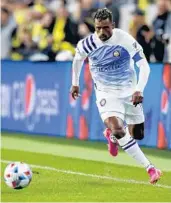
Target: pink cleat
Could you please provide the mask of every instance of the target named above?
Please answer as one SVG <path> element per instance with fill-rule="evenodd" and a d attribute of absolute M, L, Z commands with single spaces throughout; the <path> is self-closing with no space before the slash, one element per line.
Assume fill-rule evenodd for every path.
<path fill-rule="evenodd" d="M 108 128 L 107 127 L 103 133 L 106 138 L 108 141 L 108 150 L 112 156 L 117 156 L 118 152 L 118 144 L 117 140 L 113 137 L 111 137 L 111 130 Z"/>
<path fill-rule="evenodd" d="M 160 170 L 153 167 L 149 169 L 148 172 L 148 173 L 150 177 L 150 182 L 151 184 L 155 184 L 160 178 L 162 174 L 162 172 Z"/>

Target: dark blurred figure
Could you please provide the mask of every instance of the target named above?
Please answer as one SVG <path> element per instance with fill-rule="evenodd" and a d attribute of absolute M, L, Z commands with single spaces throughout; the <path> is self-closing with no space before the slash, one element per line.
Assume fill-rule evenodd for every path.
<path fill-rule="evenodd" d="M 78 41 L 79 41 L 78 30 L 78 26 L 72 19 L 68 11 L 65 6 L 62 6 L 57 10 L 56 15 L 56 19 L 53 31 L 53 43 L 52 48 L 55 53 L 57 53 L 56 58 L 56 60 L 62 60 L 66 59 L 70 60 L 75 53 L 75 47 Z M 67 56 L 68 53 L 68 58 Z"/>
<path fill-rule="evenodd" d="M 2 7 L 1 10 L 1 59 L 8 58 L 9 58 L 10 54 L 11 46 L 11 35 L 16 25 L 13 17 L 9 11 L 4 7 Z"/>
<path fill-rule="evenodd" d="M 158 0 L 157 3 L 158 13 L 153 23 L 154 34 L 155 34 L 153 41 L 153 51 L 155 58 L 157 62 L 161 62 L 165 61 L 166 62 L 168 61 L 167 56 L 169 54 L 167 48 L 167 47 L 169 44 L 169 39 L 171 35 L 171 14 L 170 10 L 171 4 L 171 0 Z"/>
<path fill-rule="evenodd" d="M 119 9 L 115 1 L 111 0 L 107 0 L 106 3 L 106 7 L 110 10 L 112 11 L 113 16 L 113 20 L 115 24 L 115 27 L 118 28 L 119 27 L 120 15 Z"/>
<path fill-rule="evenodd" d="M 137 8 L 133 13 L 133 19 L 132 24 L 129 31 L 132 36 L 136 39 L 143 48 L 144 52 L 145 55 L 148 61 L 150 61 L 150 57 L 152 53 L 151 42 L 152 36 L 153 34 L 150 28 L 147 24 L 145 20 L 145 12 L 140 9 Z"/>
<path fill-rule="evenodd" d="M 38 52 L 38 49 L 36 44 L 32 39 L 32 34 L 30 28 L 25 25 L 20 25 L 22 26 L 18 27 L 13 31 L 12 36 L 12 48 L 11 59 L 16 60 L 29 60 L 34 54 Z"/>
<path fill-rule="evenodd" d="M 33 23 L 32 34 L 33 41 L 36 43 L 39 49 L 40 53 L 42 53 L 48 56 L 49 58 L 49 60 L 54 60 L 54 59 L 56 55 L 52 50 L 53 38 L 53 31 L 55 23 L 55 17 L 52 12 L 46 12 L 41 19 L 41 20 Z"/>
<path fill-rule="evenodd" d="M 81 11 L 80 16 L 80 22 L 79 31 L 81 38 L 87 36 L 85 35 L 89 35 L 89 34 L 94 32 L 95 31 L 94 26 L 94 22 L 93 18 L 94 14 L 97 9 L 95 6 L 95 1 L 91 0 L 80 0 L 80 7 Z"/>

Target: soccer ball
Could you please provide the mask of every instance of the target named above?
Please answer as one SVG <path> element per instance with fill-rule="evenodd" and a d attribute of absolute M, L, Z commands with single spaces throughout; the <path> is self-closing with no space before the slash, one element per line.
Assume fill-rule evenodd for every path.
<path fill-rule="evenodd" d="M 17 189 L 21 189 L 27 187 L 30 183 L 32 179 L 32 172 L 28 164 L 21 162 L 13 162 L 8 164 L 4 172 L 4 176 L 5 182 L 10 188 Z"/>

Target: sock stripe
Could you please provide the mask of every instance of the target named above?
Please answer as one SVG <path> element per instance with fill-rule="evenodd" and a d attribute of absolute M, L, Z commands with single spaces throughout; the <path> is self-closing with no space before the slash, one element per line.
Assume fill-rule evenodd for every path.
<path fill-rule="evenodd" d="M 126 150 L 136 144 L 136 141 L 134 141 L 134 142 L 129 145 L 128 145 L 124 148 L 122 149 L 125 150 Z"/>
<path fill-rule="evenodd" d="M 133 142 L 134 140 L 135 139 L 131 139 L 128 143 L 120 147 L 122 147 L 122 148 L 127 146 L 129 144 Z"/>

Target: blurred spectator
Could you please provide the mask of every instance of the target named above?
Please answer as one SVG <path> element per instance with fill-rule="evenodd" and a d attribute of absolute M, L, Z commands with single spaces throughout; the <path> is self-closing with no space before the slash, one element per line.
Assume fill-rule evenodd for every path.
<path fill-rule="evenodd" d="M 153 51 L 155 58 L 157 62 L 164 62 L 162 61 L 169 62 L 168 55 L 171 52 L 169 43 L 171 36 L 171 10 L 170 12 L 171 5 L 171 1 L 169 0 L 158 0 L 157 3 L 158 12 L 156 17 L 154 21 L 153 22 L 153 27 L 155 35 L 154 38 L 153 43 Z M 168 49 L 169 48 L 169 51 Z"/>
<path fill-rule="evenodd" d="M 32 34 L 33 41 L 36 43 L 41 53 L 42 53 L 48 56 L 50 61 L 55 59 L 55 54 L 52 50 L 53 38 L 53 31 L 55 23 L 55 16 L 50 12 L 48 12 L 44 14 L 40 21 L 36 22 L 33 23 Z"/>
<path fill-rule="evenodd" d="M 95 31 L 94 26 L 94 21 L 93 17 L 95 12 L 97 8 L 96 9 L 97 3 L 96 5 L 97 1 L 95 0 L 96 1 L 90 0 L 80 0 L 80 9 L 81 9 L 79 21 L 80 25 L 79 26 L 79 33 L 81 37 L 84 37 Z"/>
<path fill-rule="evenodd" d="M 137 8 L 133 13 L 133 20 L 129 30 L 130 34 L 137 40 L 142 47 L 143 47 L 144 53 L 148 61 L 150 61 L 150 57 L 152 52 L 151 43 L 151 41 L 153 34 L 149 26 L 146 24 L 145 19 L 145 12 L 140 9 Z"/>
<path fill-rule="evenodd" d="M 23 24 L 27 22 L 27 20 L 29 9 L 28 5 L 23 1 L 21 0 L 17 1 L 16 0 L 13 6 L 13 11 L 15 19 L 17 24 L 19 25 Z"/>
<path fill-rule="evenodd" d="M 16 25 L 13 17 L 11 14 L 6 8 L 2 7 L 1 10 L 1 59 L 8 58 L 10 57 L 11 43 L 11 36 L 12 32 L 14 29 Z"/>
<path fill-rule="evenodd" d="M 75 52 L 74 44 L 75 45 L 76 45 L 79 39 L 78 34 L 78 29 L 77 24 L 74 23 L 71 18 L 66 8 L 66 7 L 63 6 L 59 8 L 56 13 L 56 19 L 53 31 L 53 43 L 52 48 L 54 52 L 61 52 L 65 53 L 65 51 L 70 52 L 73 56 Z"/>
<path fill-rule="evenodd" d="M 67 54 L 69 50 L 72 56 L 75 52 L 74 46 L 72 45 L 76 45 L 79 39 L 78 36 L 78 30 L 77 26 L 71 19 L 65 7 L 61 6 L 57 11 L 55 16 L 50 12 L 45 13 L 40 22 L 35 22 L 33 26 L 33 33 L 32 31 L 34 43 L 35 42 L 36 42 L 41 52 L 42 53 L 48 55 L 50 61 L 51 60 L 55 60 L 56 55 L 67 50 Z"/>
<path fill-rule="evenodd" d="M 120 15 L 119 8 L 118 7 L 113 0 L 106 0 L 106 7 L 112 11 L 113 16 L 113 20 L 115 24 L 115 27 L 118 28 L 119 27 Z"/>
<path fill-rule="evenodd" d="M 55 12 L 57 9 L 63 5 L 64 5 L 62 1 L 63 0 L 44 0 L 47 8 L 48 9 L 51 11 Z M 73 0 L 69 0 L 71 1 Z"/>
<path fill-rule="evenodd" d="M 33 11 L 34 9 L 35 11 L 40 13 L 43 14 L 46 12 L 47 12 L 47 7 L 46 9 L 45 1 L 43 0 L 35 0 L 33 7 Z"/>
<path fill-rule="evenodd" d="M 38 49 L 36 45 L 33 41 L 32 39 L 32 35 L 31 31 L 26 25 L 22 25 L 14 30 L 12 34 L 12 49 L 11 58 L 14 60 L 19 60 L 28 59 L 33 55 L 38 52 Z"/>

